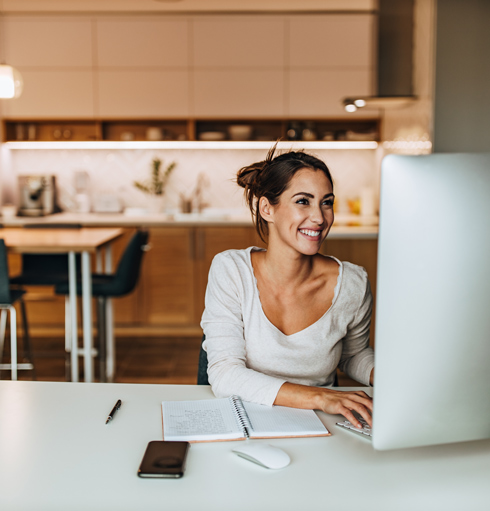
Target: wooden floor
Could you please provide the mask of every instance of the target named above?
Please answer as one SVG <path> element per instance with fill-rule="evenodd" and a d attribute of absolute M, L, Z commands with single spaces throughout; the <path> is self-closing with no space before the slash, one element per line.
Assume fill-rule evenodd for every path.
<path fill-rule="evenodd" d="M 123 337 L 117 339 L 116 363 L 116 383 L 179 384 L 196 384 L 201 337 L 127 338 Z M 33 338 L 32 343 L 33 357 L 38 381 L 65 381 L 65 367 L 64 338 Z M 342 386 L 359 386 L 359 384 L 340 373 L 338 382 Z M 19 380 L 32 380 L 32 371 L 19 371 Z M 0 379 L 10 379 L 10 371 L 1 371 Z M 8 343 L 6 341 L 6 351 L 3 362 L 9 362 Z M 97 379 L 97 364 L 95 364 L 96 374 Z"/>

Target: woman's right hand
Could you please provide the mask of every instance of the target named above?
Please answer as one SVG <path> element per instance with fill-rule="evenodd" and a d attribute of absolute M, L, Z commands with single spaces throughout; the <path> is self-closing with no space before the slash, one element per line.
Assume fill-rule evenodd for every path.
<path fill-rule="evenodd" d="M 364 418 L 369 425 L 372 426 L 372 419 L 373 403 L 372 398 L 362 391 L 338 391 L 331 389 L 317 389 L 321 391 L 318 396 L 318 406 L 314 407 L 329 414 L 341 414 L 356 427 L 363 428 L 353 413 L 354 411 Z"/>
<path fill-rule="evenodd" d="M 274 402 L 275 405 L 286 406 L 305 409 L 317 409 L 329 414 L 338 414 L 342 415 L 356 427 L 363 428 L 353 413 L 354 411 L 364 418 L 369 425 L 372 426 L 372 417 L 373 403 L 372 398 L 362 391 L 339 391 L 328 388 L 312 387 L 287 382 L 283 384 L 278 393 Z"/>

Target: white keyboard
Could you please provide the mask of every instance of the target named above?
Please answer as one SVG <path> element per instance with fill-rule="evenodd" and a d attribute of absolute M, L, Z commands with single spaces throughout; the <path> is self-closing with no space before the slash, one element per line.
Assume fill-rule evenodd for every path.
<path fill-rule="evenodd" d="M 371 428 L 367 422 L 363 418 L 359 416 L 358 419 L 362 426 L 362 430 L 356 427 L 349 421 L 339 422 L 335 424 L 339 426 L 348 430 L 362 435 L 367 438 L 372 439 L 372 433 Z"/>

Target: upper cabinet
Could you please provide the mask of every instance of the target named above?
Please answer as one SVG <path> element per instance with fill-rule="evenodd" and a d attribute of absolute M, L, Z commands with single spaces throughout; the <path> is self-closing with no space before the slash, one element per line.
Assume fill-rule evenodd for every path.
<path fill-rule="evenodd" d="M 285 18 L 274 16 L 233 16 L 203 17 L 193 19 L 193 37 L 192 52 L 193 64 L 195 68 L 218 68 L 222 69 L 259 68 L 266 69 L 277 68 L 282 69 L 286 64 Z"/>
<path fill-rule="evenodd" d="M 293 68 L 313 67 L 318 68 L 354 68 L 368 70 L 372 70 L 374 63 L 374 44 L 375 37 L 373 19 L 373 14 L 331 14 L 330 15 L 316 16 L 307 15 L 301 16 L 293 16 L 288 19 L 289 31 L 288 43 L 289 66 Z"/>
<path fill-rule="evenodd" d="M 129 69 L 120 68 L 111 70 L 102 70 L 98 72 L 97 88 L 98 100 L 98 116 L 102 118 L 165 118 L 186 117 L 190 116 L 188 72 L 179 70 L 142 69 L 137 71 Z"/>
<path fill-rule="evenodd" d="M 164 68 L 169 67 L 187 70 L 189 65 L 189 20 L 185 18 L 164 18 L 160 17 L 142 18 L 123 17 L 106 19 L 101 17 L 96 20 L 96 44 L 97 66 L 102 69 L 109 68 Z"/>
<path fill-rule="evenodd" d="M 104 120 L 131 119 L 266 119 L 315 118 L 350 119 L 373 117 L 373 113 L 346 114 L 340 100 L 350 94 L 370 95 L 374 92 L 374 36 L 375 14 L 352 14 L 284 15 L 278 14 L 250 15 L 200 15 L 110 16 L 102 15 L 58 17 L 52 16 L 5 16 L 6 62 L 20 69 L 26 83 L 21 98 L 4 102 L 3 116 L 8 119 L 100 119 Z"/>
<path fill-rule="evenodd" d="M 5 61 L 18 68 L 24 79 L 24 90 L 20 98 L 3 102 L 3 116 L 8 117 L 28 118 L 43 117 L 64 117 L 93 118 L 95 114 L 95 103 L 93 79 L 92 30 L 92 21 L 85 17 L 8 17 L 4 17 Z"/>
<path fill-rule="evenodd" d="M 94 65 L 93 56 L 93 35 L 91 19 L 86 17 L 48 17 L 44 16 L 34 17 L 12 17 L 4 16 L 3 24 L 5 33 L 5 60 L 18 68 L 90 68 Z"/>
<path fill-rule="evenodd" d="M 297 116 L 352 117 L 346 113 L 341 103 L 341 99 L 350 95 L 372 95 L 374 91 L 375 62 L 374 57 L 374 16 L 369 14 L 333 14 L 321 16 L 293 16 L 288 19 L 288 67 L 287 71 L 288 93 L 288 114 L 293 117 Z M 356 117 L 372 117 L 372 112 L 356 112 Z"/>
<path fill-rule="evenodd" d="M 21 98 L 4 101 L 2 105 L 4 116 L 8 118 L 28 119 L 37 118 L 70 118 L 93 119 L 95 115 L 93 77 L 91 70 L 69 68 L 63 69 L 58 67 L 50 69 L 28 69 L 19 67 L 24 81 L 24 88 Z"/>
<path fill-rule="evenodd" d="M 195 116 L 220 118 L 241 117 L 247 118 L 282 117 L 286 115 L 285 102 L 285 78 L 284 71 L 286 64 L 285 28 L 283 18 L 272 16 L 220 16 L 196 18 L 193 22 L 193 33 L 192 56 L 193 67 L 192 78 Z"/>

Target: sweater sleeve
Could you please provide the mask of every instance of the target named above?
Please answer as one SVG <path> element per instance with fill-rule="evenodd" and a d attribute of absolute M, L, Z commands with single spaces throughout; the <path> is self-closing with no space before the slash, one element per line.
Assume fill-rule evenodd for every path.
<path fill-rule="evenodd" d="M 366 385 L 370 385 L 369 380 L 371 372 L 374 366 L 374 351 L 369 345 L 370 329 L 373 300 L 369 281 L 366 274 L 366 283 L 365 292 L 358 310 L 353 319 L 345 336 L 342 341 L 342 353 L 339 365 L 340 369 L 352 378 L 361 383 Z"/>
<path fill-rule="evenodd" d="M 272 406 L 280 388 L 285 380 L 261 373 L 246 367 L 246 344 L 244 334 L 243 311 L 243 303 L 245 299 L 244 280 L 248 276 L 242 275 L 234 260 L 225 254 L 216 255 L 210 269 L 205 299 L 205 310 L 202 317 L 201 326 L 206 337 L 203 346 L 208 356 L 208 377 L 214 393 L 217 397 L 227 397 L 231 395 L 239 395 L 243 400 Z"/>

